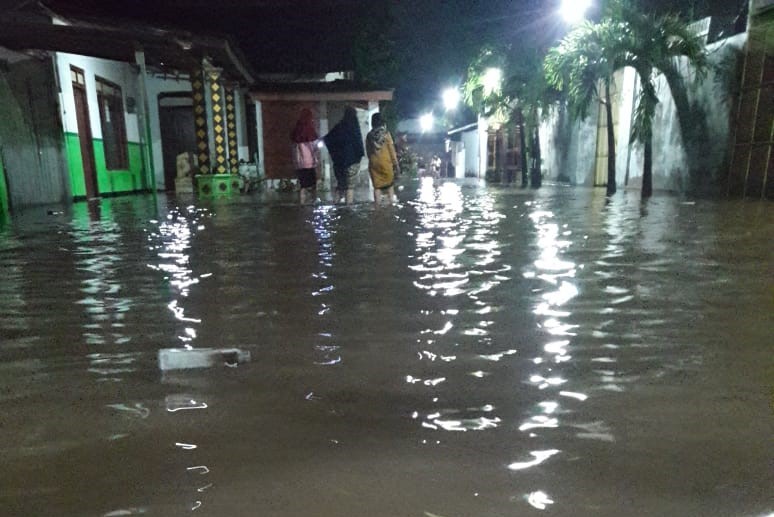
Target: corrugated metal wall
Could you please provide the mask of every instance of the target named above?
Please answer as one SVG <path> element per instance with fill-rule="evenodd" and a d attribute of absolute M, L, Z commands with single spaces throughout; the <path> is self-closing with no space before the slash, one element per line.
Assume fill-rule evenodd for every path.
<path fill-rule="evenodd" d="M 68 174 L 64 152 L 63 133 L 56 100 L 57 88 L 51 59 L 31 59 L 0 66 L 0 151 L 4 165 L 11 211 L 25 206 L 66 202 L 70 198 Z"/>

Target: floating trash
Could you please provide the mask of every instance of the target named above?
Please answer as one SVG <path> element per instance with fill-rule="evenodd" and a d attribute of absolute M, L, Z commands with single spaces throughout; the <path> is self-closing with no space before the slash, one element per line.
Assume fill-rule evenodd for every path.
<path fill-rule="evenodd" d="M 249 351 L 236 348 L 226 348 L 222 349 L 206 348 L 185 349 L 179 348 L 170 348 L 166 349 L 160 349 L 158 353 L 158 361 L 159 367 L 162 371 L 175 370 L 208 368 L 223 364 L 230 366 L 246 363 L 251 360 L 251 355 Z"/>

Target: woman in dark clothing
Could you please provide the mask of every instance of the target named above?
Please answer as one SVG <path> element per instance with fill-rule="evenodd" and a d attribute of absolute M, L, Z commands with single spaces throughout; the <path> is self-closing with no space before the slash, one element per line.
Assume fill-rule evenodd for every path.
<path fill-rule="evenodd" d="M 354 196 L 353 187 L 349 181 L 359 173 L 361 160 L 365 155 L 361 130 L 356 111 L 353 107 L 347 107 L 341 121 L 333 127 L 329 133 L 324 137 L 324 141 L 331 157 L 337 182 L 338 199 L 345 198 L 347 204 L 352 204 Z"/>

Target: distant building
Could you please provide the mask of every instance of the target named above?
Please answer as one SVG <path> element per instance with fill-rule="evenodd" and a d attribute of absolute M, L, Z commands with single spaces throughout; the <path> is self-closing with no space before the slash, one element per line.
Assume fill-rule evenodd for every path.
<path fill-rule="evenodd" d="M 519 128 L 517 124 L 499 121 L 493 118 L 480 117 L 477 122 L 453 129 L 448 132 L 450 158 L 454 166 L 456 178 L 469 177 L 496 179 L 507 182 L 515 182 L 521 177 L 522 163 L 521 158 L 522 154 L 519 135 Z"/>

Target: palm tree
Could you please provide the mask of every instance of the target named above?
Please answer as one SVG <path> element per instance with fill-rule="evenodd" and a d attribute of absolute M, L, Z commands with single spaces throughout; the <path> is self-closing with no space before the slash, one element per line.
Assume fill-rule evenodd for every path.
<path fill-rule="evenodd" d="M 652 196 L 652 153 L 653 119 L 658 101 L 654 80 L 657 72 L 664 74 L 673 97 L 679 100 L 678 105 L 682 105 L 687 97 L 678 67 L 678 61 L 681 57 L 694 67 L 698 78 L 703 78 L 708 66 L 707 53 L 703 43 L 678 16 L 670 14 L 661 16 L 640 12 L 619 0 L 612 2 L 610 14 L 611 19 L 618 20 L 619 27 L 616 47 L 623 64 L 632 67 L 637 71 L 641 86 L 633 123 L 632 139 L 641 142 L 644 147 L 644 155 L 642 197 L 646 198 Z M 688 136 L 686 114 L 683 110 L 677 110 L 684 138 Z"/>
<path fill-rule="evenodd" d="M 482 50 L 479 56 L 469 67 L 464 88 L 464 100 L 476 112 L 486 116 L 495 116 L 513 121 L 519 126 L 520 137 L 522 178 L 522 187 L 527 187 L 528 183 L 534 188 L 539 188 L 542 182 L 539 128 L 541 117 L 546 117 L 558 99 L 558 92 L 546 80 L 542 70 L 543 56 L 538 49 L 529 49 L 521 48 L 516 52 L 509 46 L 504 47 L 487 47 Z M 483 80 L 486 69 L 497 68 L 502 71 L 502 83 L 496 91 L 487 91 Z M 527 147 L 527 135 L 529 135 L 529 147 Z M 528 153 L 532 163 L 529 167 Z"/>
<path fill-rule="evenodd" d="M 616 156 L 611 93 L 611 82 L 615 71 L 621 67 L 621 60 L 613 44 L 616 26 L 607 19 L 597 24 L 587 22 L 572 31 L 555 47 L 550 50 L 544 62 L 544 73 L 548 83 L 566 95 L 572 117 L 576 119 L 586 119 L 591 102 L 598 101 L 605 107 L 607 123 L 608 158 L 606 195 L 613 195 L 616 191 Z M 600 82 L 603 86 L 603 92 L 598 91 Z"/>
<path fill-rule="evenodd" d="M 658 102 L 655 81 L 657 71 L 663 73 L 679 108 L 688 102 L 681 74 L 678 69 L 678 58 L 684 58 L 693 66 L 699 78 L 703 77 L 708 66 L 706 51 L 700 39 L 690 31 L 688 25 L 675 15 L 658 16 L 641 12 L 623 0 L 611 0 L 605 15 L 598 24 L 586 24 L 567 36 L 560 46 L 552 51 L 546 61 L 546 71 L 549 81 L 566 92 L 576 116 L 583 117 L 592 100 L 599 99 L 605 103 L 608 121 L 608 142 L 612 152 L 614 148 L 614 136 L 612 132 L 612 113 L 609 98 L 609 81 L 615 71 L 626 66 L 634 67 L 640 79 L 640 86 L 630 140 L 643 143 L 644 151 L 642 198 L 652 196 L 653 120 Z M 690 121 L 685 109 L 677 109 L 684 137 L 688 137 Z M 614 156 L 610 153 L 608 165 L 608 194 L 614 186 Z M 601 80 L 605 87 L 604 96 L 600 95 L 596 86 Z"/>

